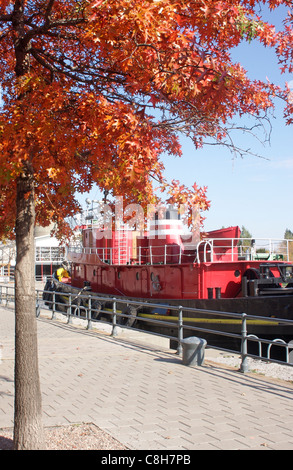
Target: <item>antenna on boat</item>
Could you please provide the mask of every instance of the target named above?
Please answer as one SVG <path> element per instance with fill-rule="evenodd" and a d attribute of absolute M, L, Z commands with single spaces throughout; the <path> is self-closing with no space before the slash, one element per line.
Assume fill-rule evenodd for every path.
<path fill-rule="evenodd" d="M 109 193 L 109 191 L 108 190 L 104 190 L 104 196 L 103 201 L 106 205 L 107 201 L 107 197 Z"/>

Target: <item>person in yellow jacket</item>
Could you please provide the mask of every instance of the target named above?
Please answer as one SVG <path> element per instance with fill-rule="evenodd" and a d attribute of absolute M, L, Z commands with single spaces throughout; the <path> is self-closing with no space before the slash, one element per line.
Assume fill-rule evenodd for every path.
<path fill-rule="evenodd" d="M 61 281 L 62 281 L 62 278 L 69 278 L 70 276 L 69 271 L 69 267 L 68 263 L 64 262 L 63 262 L 60 268 L 57 269 L 56 274 L 58 280 Z"/>

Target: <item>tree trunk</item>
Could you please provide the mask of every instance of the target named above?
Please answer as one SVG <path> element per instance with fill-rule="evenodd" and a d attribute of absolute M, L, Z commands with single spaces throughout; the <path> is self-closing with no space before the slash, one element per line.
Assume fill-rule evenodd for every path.
<path fill-rule="evenodd" d="M 43 437 L 41 393 L 39 376 L 38 363 L 37 324 L 35 310 L 35 273 L 34 250 L 34 236 L 35 214 L 34 187 L 33 176 L 27 164 L 26 169 L 18 179 L 17 186 L 16 246 L 17 250 L 15 277 L 15 399 L 14 422 L 14 446 L 16 450 L 33 450 L 44 449 L 44 441 Z"/>

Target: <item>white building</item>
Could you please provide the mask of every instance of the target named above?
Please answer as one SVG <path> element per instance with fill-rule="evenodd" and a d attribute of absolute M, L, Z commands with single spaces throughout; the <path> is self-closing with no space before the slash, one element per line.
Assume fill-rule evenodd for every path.
<path fill-rule="evenodd" d="M 13 275 L 15 263 L 16 250 L 15 249 L 15 243 L 11 241 L 6 242 L 8 243 L 1 243 L 0 246 L 0 281 L 2 282 L 8 280 L 9 280 L 10 276 Z"/>
<path fill-rule="evenodd" d="M 45 227 L 35 227 L 35 253 L 36 275 L 36 279 L 42 279 L 47 276 L 51 276 L 56 269 L 58 268 L 65 257 L 65 247 L 60 246 L 59 242 L 56 238 L 51 236 L 50 233 L 53 227 L 52 226 Z"/>
<path fill-rule="evenodd" d="M 47 276 L 51 276 L 65 258 L 65 248 L 59 245 L 59 241 L 54 237 L 49 234 L 53 228 L 52 225 L 48 227 L 35 227 L 35 269 L 36 279 L 41 280 Z M 16 255 L 15 242 L 8 242 L 5 244 L 0 244 L 0 282 L 8 281 L 13 278 L 16 259 Z"/>

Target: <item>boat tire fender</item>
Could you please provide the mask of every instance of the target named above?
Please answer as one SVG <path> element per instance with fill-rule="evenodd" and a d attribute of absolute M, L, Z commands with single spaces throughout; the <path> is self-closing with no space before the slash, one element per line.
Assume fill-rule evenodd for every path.
<path fill-rule="evenodd" d="M 103 309 L 103 305 L 102 303 L 98 301 L 94 301 L 93 303 L 92 301 L 92 307 L 91 318 L 95 320 L 100 320 L 102 316 L 101 310 Z"/>
<path fill-rule="evenodd" d="M 47 280 L 46 284 L 45 284 L 42 297 L 45 302 L 46 305 L 50 305 L 52 300 L 52 294 L 50 294 L 50 291 L 54 291 L 54 286 L 55 288 L 54 282 L 50 280 Z"/>
<path fill-rule="evenodd" d="M 136 307 L 132 306 L 128 306 L 123 310 L 122 315 L 120 318 L 120 325 L 131 327 L 133 327 L 136 321 L 138 310 Z"/>

